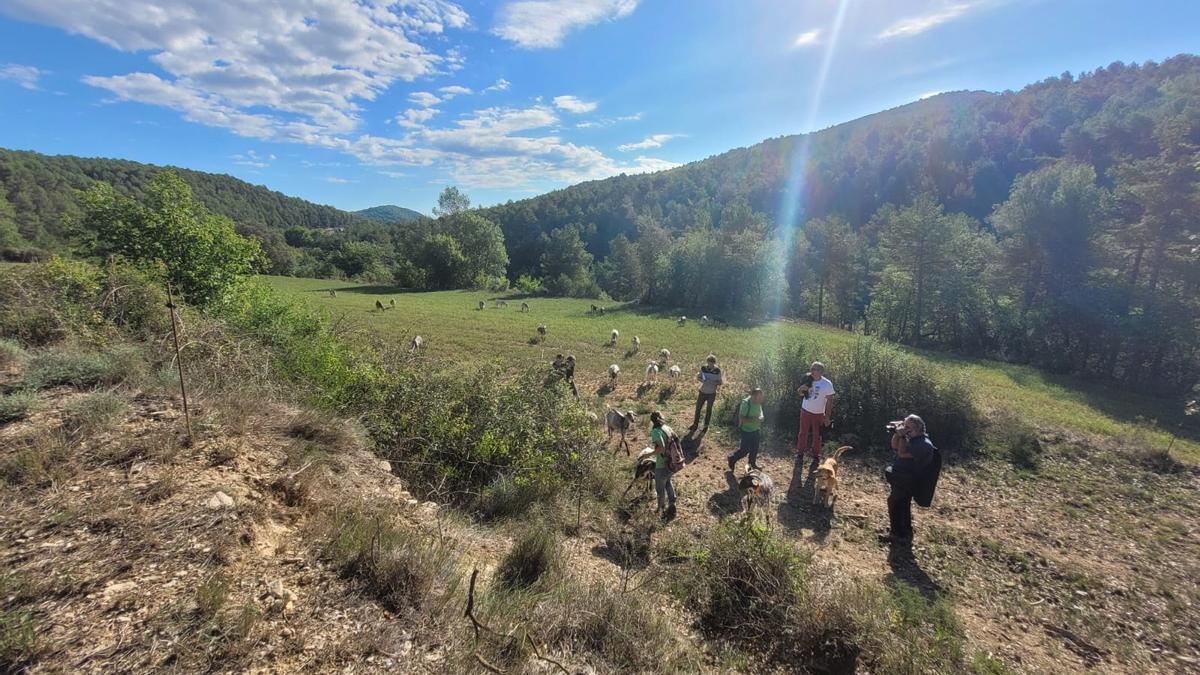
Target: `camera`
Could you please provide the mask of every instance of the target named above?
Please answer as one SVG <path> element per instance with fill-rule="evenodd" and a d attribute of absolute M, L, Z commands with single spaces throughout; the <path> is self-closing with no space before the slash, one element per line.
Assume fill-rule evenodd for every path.
<path fill-rule="evenodd" d="M 888 433 L 893 434 L 901 432 L 904 430 L 904 423 L 903 419 L 898 421 L 892 421 L 888 423 L 885 428 Z"/>

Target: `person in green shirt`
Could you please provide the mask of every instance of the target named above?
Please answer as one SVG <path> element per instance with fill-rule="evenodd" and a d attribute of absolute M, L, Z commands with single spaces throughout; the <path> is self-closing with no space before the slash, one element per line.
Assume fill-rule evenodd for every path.
<path fill-rule="evenodd" d="M 749 463 L 751 468 L 758 469 L 757 456 L 761 441 L 761 428 L 764 418 L 762 403 L 765 397 L 763 390 L 757 387 L 751 390 L 750 395 L 743 399 L 738 406 L 736 423 L 740 433 L 740 442 L 738 450 L 728 456 L 727 460 L 730 473 L 734 473 L 737 461 L 749 455 Z"/>
<path fill-rule="evenodd" d="M 663 414 L 659 411 L 654 411 L 650 417 L 652 424 L 650 437 L 655 453 L 655 486 L 658 507 L 657 512 L 667 518 L 674 516 L 675 512 L 676 496 L 672 482 L 672 474 L 669 464 L 668 448 L 670 428 L 665 426 Z"/>

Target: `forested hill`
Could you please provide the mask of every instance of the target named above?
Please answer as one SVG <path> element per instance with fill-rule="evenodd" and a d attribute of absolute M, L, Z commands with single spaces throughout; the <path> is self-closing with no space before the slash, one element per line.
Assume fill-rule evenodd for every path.
<path fill-rule="evenodd" d="M 400 223 L 418 220 L 428 217 L 411 209 L 393 205 L 382 205 L 351 212 L 354 214 L 363 217 L 389 223 Z"/>
<path fill-rule="evenodd" d="M 1154 121 L 1170 108 L 1196 110 L 1200 57 L 1182 54 L 1160 64 L 1128 65 L 1117 63 L 1090 73 L 1052 77 L 1013 93 L 958 92 L 943 94 L 807 135 L 776 138 L 663 172 L 591 181 L 547 194 L 486 209 L 485 215 L 502 226 L 510 255 L 510 274 L 535 273 L 543 250 L 541 234 L 569 224 L 579 224 L 588 251 L 600 259 L 607 255 L 611 241 L 620 233 L 636 239 L 638 225 L 661 225 L 674 234 L 708 224 L 721 227 L 727 207 L 744 205 L 774 225 L 837 214 L 856 228 L 866 223 L 882 205 L 909 203 L 916 193 L 930 193 L 948 210 L 984 220 L 1009 194 L 1016 177 L 1059 159 L 1076 159 L 1094 166 L 1102 184 L 1113 185 L 1112 167 L 1157 153 Z"/>
<path fill-rule="evenodd" d="M 79 212 L 81 191 L 98 181 L 112 184 L 120 193 L 140 198 L 150 178 L 168 167 L 140 163 L 126 160 L 45 155 L 33 152 L 0 149 L 0 194 L 9 204 L 19 232 L 25 240 L 37 246 L 54 249 L 64 243 L 67 223 Z M 211 211 L 231 218 L 241 231 L 261 238 L 279 238 L 288 227 L 301 227 L 316 230 L 347 227 L 362 221 L 362 217 L 328 206 L 315 204 L 228 176 L 170 167 L 191 186 L 197 198 Z"/>

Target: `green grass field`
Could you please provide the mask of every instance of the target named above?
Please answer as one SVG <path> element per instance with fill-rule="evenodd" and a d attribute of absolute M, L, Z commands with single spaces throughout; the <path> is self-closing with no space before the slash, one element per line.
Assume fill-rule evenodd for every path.
<path fill-rule="evenodd" d="M 426 343 L 425 358 L 495 362 L 511 368 L 549 362 L 557 353 L 576 355 L 580 395 L 591 396 L 604 381 L 606 368 L 614 362 L 622 367 L 622 387 L 607 400 L 614 402 L 643 379 L 646 362 L 666 347 L 684 372 L 684 387 L 689 387 L 695 370 L 709 352 L 716 354 L 732 386 L 750 385 L 743 380 L 746 367 L 755 356 L 799 337 L 833 352 L 859 338 L 843 331 L 803 322 L 777 321 L 750 326 L 704 327 L 692 316 L 684 326 L 677 326 L 678 316 L 610 302 L 605 316 L 592 316 L 589 310 L 594 301 L 562 298 L 529 298 L 530 313 L 520 313 L 520 299 L 480 291 L 408 292 L 376 286 L 358 286 L 345 282 L 265 276 L 271 287 L 328 311 L 330 315 L 406 347 L 414 335 L 421 335 Z M 916 351 L 916 355 L 934 367 L 964 372 L 974 384 L 981 405 L 994 417 L 1015 417 L 1037 426 L 1122 440 L 1132 436 L 1137 418 L 1161 423 L 1138 434 L 1140 443 L 1165 449 L 1172 439 L 1167 431 L 1181 420 L 1182 406 L 1177 402 L 1144 397 L 1118 401 L 1112 388 L 1051 376 L 1030 367 Z M 1182 437 L 1174 442 L 1172 454 L 1182 460 L 1200 464 L 1200 442 Z M 545 341 L 531 343 L 539 323 L 548 326 Z M 639 354 L 627 355 L 634 335 L 642 340 Z M 374 306 L 378 299 L 387 307 L 393 298 L 396 307 L 379 313 Z M 615 346 L 609 346 L 609 334 L 615 327 L 621 334 Z M 507 308 L 495 308 L 495 297 L 509 297 Z M 330 288 L 337 290 L 336 299 L 327 294 Z M 484 310 L 477 309 L 480 300 L 487 302 Z"/>

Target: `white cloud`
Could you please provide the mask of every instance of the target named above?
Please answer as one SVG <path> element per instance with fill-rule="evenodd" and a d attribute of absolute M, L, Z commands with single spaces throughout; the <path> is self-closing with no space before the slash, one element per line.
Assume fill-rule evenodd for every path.
<path fill-rule="evenodd" d="M 484 89 L 482 93 L 488 93 L 494 91 L 503 91 L 508 89 L 510 85 L 510 82 L 503 78 L 499 78 L 496 83 Z"/>
<path fill-rule="evenodd" d="M 410 128 L 420 128 L 440 112 L 437 108 L 422 108 L 420 109 L 407 109 L 401 115 L 397 116 L 395 120 L 398 125 Z"/>
<path fill-rule="evenodd" d="M 820 44 L 821 29 L 813 29 L 799 34 L 793 43 L 793 48 L 801 48 Z"/>
<path fill-rule="evenodd" d="M 405 178 L 410 175 L 402 172 L 382 170 L 377 172 L 381 175 L 394 179 Z"/>
<path fill-rule="evenodd" d="M 459 85 L 452 85 L 439 88 L 438 91 L 442 96 L 442 100 L 449 100 L 460 95 L 469 95 L 473 93 L 472 89 Z"/>
<path fill-rule="evenodd" d="M 922 100 L 944 93 L 944 90 L 934 90 L 920 95 L 917 100 Z"/>
<path fill-rule="evenodd" d="M 914 16 L 899 20 L 885 28 L 877 35 L 877 39 L 882 40 L 897 38 L 911 37 L 963 16 L 974 5 L 967 3 L 958 3 L 949 5 L 922 15 Z"/>
<path fill-rule="evenodd" d="M 234 164 L 259 169 L 265 168 L 269 167 L 276 158 L 275 154 L 260 155 L 254 150 L 249 150 L 245 153 L 235 154 L 230 157 Z"/>
<path fill-rule="evenodd" d="M 34 90 L 38 89 L 38 80 L 45 73 L 37 67 L 12 63 L 0 65 L 0 81 L 10 81 L 25 89 Z"/>
<path fill-rule="evenodd" d="M 415 92 L 409 95 L 408 100 L 414 104 L 423 107 L 430 107 L 439 103 L 443 100 L 432 93 L 421 91 L 423 92 Z"/>
<path fill-rule="evenodd" d="M 661 147 L 670 140 L 682 136 L 678 134 L 655 134 L 645 138 L 641 141 L 635 143 L 625 144 L 618 146 L 618 150 L 622 152 L 627 152 Z"/>
<path fill-rule="evenodd" d="M 558 108 L 576 114 L 580 114 L 594 111 L 597 107 L 598 103 L 592 102 L 584 101 L 574 96 L 567 95 L 557 96 L 553 98 L 554 105 Z"/>
<path fill-rule="evenodd" d="M 630 15 L 636 8 L 640 0 L 517 0 L 501 8 L 497 16 L 497 23 L 493 30 L 495 34 L 526 49 L 546 48 L 559 46 L 566 34 L 574 30 L 607 20 L 615 20 Z"/>
<path fill-rule="evenodd" d="M 325 178 L 326 182 L 334 184 L 345 184 L 354 183 L 358 181 L 356 181 L 335 176 L 329 176 Z"/>
<path fill-rule="evenodd" d="M 121 99 L 172 107 L 191 120 L 233 129 L 237 133 L 256 137 L 348 132 L 360 125 L 360 104 L 374 99 L 397 80 L 409 81 L 453 69 L 461 58 L 450 51 L 441 55 L 421 44 L 430 35 L 467 25 L 468 17 L 459 6 L 444 0 L 381 0 L 357 2 L 334 0 L 263 0 L 249 4 L 234 0 L 62 0 L 5 0 L 0 12 L 25 20 L 56 26 L 127 52 L 145 52 L 162 73 L 137 72 L 84 78 L 88 84 L 108 90 Z"/>

